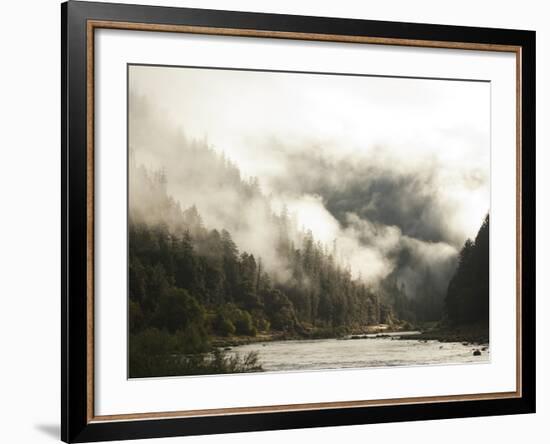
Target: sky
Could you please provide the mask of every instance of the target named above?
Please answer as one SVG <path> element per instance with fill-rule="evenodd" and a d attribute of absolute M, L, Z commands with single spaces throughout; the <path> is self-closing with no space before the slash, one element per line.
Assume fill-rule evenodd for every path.
<path fill-rule="evenodd" d="M 468 237 L 474 237 L 490 207 L 490 83 L 481 82 L 299 73 L 268 72 L 174 67 L 130 66 L 130 93 L 147 98 L 158 119 L 168 122 L 188 137 L 204 140 L 235 163 L 245 177 L 258 177 L 262 191 L 270 196 L 275 212 L 286 206 L 304 228 L 311 229 L 316 238 L 328 244 L 337 240 L 352 267 L 360 275 L 366 262 L 372 279 L 384 276 L 396 266 L 395 251 L 405 248 L 414 250 L 417 260 L 436 262 L 454 257 Z M 152 167 L 160 167 L 165 160 L 152 150 L 141 150 L 141 161 Z"/>

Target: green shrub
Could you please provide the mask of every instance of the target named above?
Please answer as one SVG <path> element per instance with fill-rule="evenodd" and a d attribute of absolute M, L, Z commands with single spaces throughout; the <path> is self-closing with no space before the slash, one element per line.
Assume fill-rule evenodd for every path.
<path fill-rule="evenodd" d="M 256 327 L 253 325 L 252 318 L 248 312 L 243 310 L 238 310 L 236 318 L 234 321 L 235 328 L 237 334 L 251 336 L 255 336 L 257 332 Z"/>
<path fill-rule="evenodd" d="M 257 330 L 254 324 L 252 317 L 248 311 L 239 308 L 233 304 L 226 304 L 219 308 L 213 321 L 212 328 L 215 333 L 222 336 L 229 336 L 234 334 L 250 336 L 254 336 L 257 334 Z"/>
<path fill-rule="evenodd" d="M 131 378 L 195 375 L 233 373 L 263 371 L 259 362 L 257 353 L 250 353 L 242 357 L 238 355 L 227 354 L 217 348 L 210 353 L 183 354 L 178 352 L 182 343 L 188 343 L 193 341 L 192 337 L 180 332 L 174 335 L 153 328 L 145 330 L 139 334 L 130 334 L 129 374 Z"/>
<path fill-rule="evenodd" d="M 234 324 L 220 311 L 216 316 L 214 320 L 212 328 L 216 334 L 223 336 L 228 336 L 233 335 L 236 331 Z"/>
<path fill-rule="evenodd" d="M 142 330 L 145 326 L 145 317 L 139 303 L 131 300 L 129 300 L 129 326 L 130 332 L 135 333 Z"/>
<path fill-rule="evenodd" d="M 153 323 L 157 328 L 167 329 L 170 333 L 174 333 L 178 330 L 184 330 L 192 326 L 203 326 L 205 322 L 205 312 L 201 305 L 186 290 L 173 287 L 166 291 L 159 300 L 157 309 L 154 314 Z"/>

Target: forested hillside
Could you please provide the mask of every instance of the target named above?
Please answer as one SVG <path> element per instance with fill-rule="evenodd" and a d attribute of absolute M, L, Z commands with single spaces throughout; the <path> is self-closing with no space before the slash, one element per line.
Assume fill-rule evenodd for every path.
<path fill-rule="evenodd" d="M 277 254 L 285 260 L 287 276 L 284 280 L 270 275 L 260 258 L 238 248 L 228 230 L 207 229 L 195 205 L 184 210 L 166 194 L 164 173 L 149 174 L 142 166 L 131 171 L 131 181 L 139 181 L 142 190 L 147 190 L 147 198 L 156 203 L 156 208 L 146 215 L 131 207 L 129 221 L 129 271 L 131 376 L 145 376 L 158 373 L 158 354 L 181 353 L 191 354 L 208 351 L 211 337 L 237 335 L 255 336 L 259 332 L 276 332 L 294 336 L 333 336 L 365 325 L 396 321 L 390 306 L 386 305 L 361 281 L 352 279 L 349 271 L 335 263 L 333 255 L 308 232 L 299 232 L 300 244 L 296 245 L 289 237 L 290 230 L 298 231 L 287 214 L 272 215 L 273 221 L 279 228 Z M 154 346 L 154 359 L 147 359 L 146 355 L 152 352 Z M 201 367 L 202 373 L 209 370 Z"/>
<path fill-rule="evenodd" d="M 310 338 L 342 336 L 347 333 L 361 332 L 369 325 L 386 324 L 395 327 L 440 320 L 445 312 L 454 323 L 463 323 L 486 316 L 483 294 L 489 287 L 475 285 L 483 279 L 488 261 L 488 218 L 474 242 L 466 242 L 446 297 L 428 267 L 415 275 L 415 286 L 408 290 L 398 274 L 411 265 L 412 260 L 407 249 L 399 252 L 394 270 L 375 285 L 367 285 L 362 279 L 353 277 L 349 268 L 338 254 L 336 245 L 327 246 L 316 240 L 311 232 L 300 227 L 285 208 L 278 214 L 273 211 L 268 197 L 263 194 L 256 179 L 244 180 L 236 166 L 203 143 L 182 144 L 177 157 L 168 169 L 149 170 L 136 162 L 131 151 L 129 171 L 130 196 L 129 215 L 129 285 L 130 377 L 251 371 L 261 368 L 255 357 L 229 358 L 215 346 L 221 338 L 244 337 Z M 169 194 L 167 175 L 177 173 L 179 179 L 170 181 L 174 190 L 190 188 L 191 205 L 184 207 Z M 208 218 L 203 217 L 192 199 L 200 200 Z M 223 227 L 210 227 L 206 220 L 223 221 Z M 198 170 L 201 165 L 209 165 L 206 171 Z M 217 199 L 208 198 L 217 193 Z"/>

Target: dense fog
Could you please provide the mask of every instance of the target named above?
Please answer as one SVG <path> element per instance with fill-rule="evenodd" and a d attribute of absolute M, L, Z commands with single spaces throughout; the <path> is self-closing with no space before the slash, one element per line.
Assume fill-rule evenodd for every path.
<path fill-rule="evenodd" d="M 164 177 L 167 191 L 183 209 L 196 205 L 206 227 L 230 230 L 237 246 L 260 257 L 273 275 L 284 281 L 287 265 L 277 254 L 274 247 L 278 233 L 277 216 L 288 213 L 295 242 L 308 231 L 355 277 L 374 287 L 391 274 L 413 298 L 418 284 L 428 272 L 442 294 L 455 267 L 457 255 L 467 238 L 474 237 L 489 209 L 490 108 L 488 83 L 478 82 L 254 72 L 243 71 L 131 66 L 129 80 L 129 137 L 130 161 Z M 129 205 L 144 217 L 156 222 L 154 196 L 148 196 L 138 183 L 131 183 Z"/>

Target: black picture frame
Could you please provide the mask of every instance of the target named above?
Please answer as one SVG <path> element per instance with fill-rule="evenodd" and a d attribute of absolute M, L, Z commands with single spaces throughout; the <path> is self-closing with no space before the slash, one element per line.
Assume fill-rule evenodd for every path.
<path fill-rule="evenodd" d="M 528 31 L 301 16 L 69 1 L 61 5 L 62 140 L 61 177 L 62 202 L 61 347 L 62 351 L 61 398 L 61 439 L 66 442 L 82 442 L 300 428 L 529 413 L 535 412 L 535 121 L 535 31 Z M 89 414 L 89 376 L 93 369 L 89 366 L 88 347 L 91 333 L 88 301 L 89 269 L 88 227 L 89 213 L 89 193 L 87 148 L 90 136 L 88 132 L 87 79 L 90 74 L 87 68 L 87 23 L 91 20 L 190 26 L 340 36 L 368 36 L 373 38 L 472 43 L 490 45 L 513 45 L 521 48 L 521 233 L 521 283 L 521 328 L 518 332 L 521 339 L 521 395 L 511 398 L 396 404 L 355 407 L 340 407 L 309 410 L 240 413 L 225 415 L 108 421 L 94 421 Z"/>

